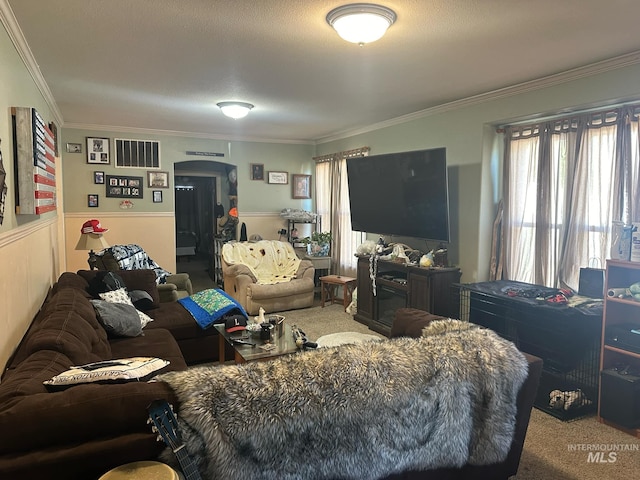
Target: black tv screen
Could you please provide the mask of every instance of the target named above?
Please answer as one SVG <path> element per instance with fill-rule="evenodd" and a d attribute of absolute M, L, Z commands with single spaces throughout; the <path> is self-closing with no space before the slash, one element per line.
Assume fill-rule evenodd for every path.
<path fill-rule="evenodd" d="M 385 235 L 394 235 L 412 237 L 444 242 L 449 242 L 449 217 L 446 148 L 433 149 L 380 155 L 347 159 L 347 164 L 352 230 Z"/>

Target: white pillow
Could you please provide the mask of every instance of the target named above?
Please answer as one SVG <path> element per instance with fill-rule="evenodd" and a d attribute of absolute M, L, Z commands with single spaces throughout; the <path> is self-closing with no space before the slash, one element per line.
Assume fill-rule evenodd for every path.
<path fill-rule="evenodd" d="M 51 389 L 62 388 L 78 384 L 93 383 L 118 383 L 130 381 L 139 381 L 166 366 L 170 363 L 169 361 L 153 357 L 131 357 L 131 358 L 108 360 L 80 366 L 74 366 L 49 380 L 43 382 L 44 385 Z"/>
<path fill-rule="evenodd" d="M 135 308 L 129 295 L 125 287 L 117 290 L 100 293 L 99 295 L 101 299 L 111 303 L 123 303 L 131 306 Z M 143 312 L 136 309 L 138 315 L 141 323 L 141 327 L 144 328 L 150 322 L 154 320 Z"/>

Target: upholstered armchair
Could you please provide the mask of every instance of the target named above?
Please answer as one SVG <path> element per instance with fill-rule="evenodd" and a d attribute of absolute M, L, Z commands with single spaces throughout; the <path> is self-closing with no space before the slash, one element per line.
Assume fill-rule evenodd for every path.
<path fill-rule="evenodd" d="M 268 313 L 311 307 L 314 299 L 314 278 L 315 270 L 311 261 L 298 259 L 291 245 L 286 242 L 263 240 L 258 242 L 233 242 L 224 244 L 222 254 L 222 268 L 225 291 L 241 304 L 249 315 L 257 315 L 261 306 Z"/>
<path fill-rule="evenodd" d="M 143 269 L 151 269 L 155 271 L 158 285 L 157 284 L 161 302 L 166 302 L 175 301 L 193 294 L 193 289 L 191 281 L 187 273 L 182 273 L 172 274 L 156 264 L 140 246 L 133 244 L 127 245 L 115 245 L 96 253 L 96 267 L 100 270 L 113 271 Z"/>

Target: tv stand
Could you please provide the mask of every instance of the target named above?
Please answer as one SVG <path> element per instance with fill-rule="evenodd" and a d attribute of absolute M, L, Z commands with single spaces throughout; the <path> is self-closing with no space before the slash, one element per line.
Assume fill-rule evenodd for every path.
<path fill-rule="evenodd" d="M 460 269 L 456 267 L 424 268 L 418 266 L 377 259 L 377 271 L 375 279 L 376 292 L 374 296 L 373 283 L 370 277 L 370 262 L 371 256 L 358 257 L 357 272 L 357 312 L 354 318 L 371 329 L 385 335 L 389 335 L 395 312 L 398 308 L 409 307 L 448 317 L 458 318 L 458 302 L 452 299 L 452 285 L 459 282 L 461 275 Z"/>

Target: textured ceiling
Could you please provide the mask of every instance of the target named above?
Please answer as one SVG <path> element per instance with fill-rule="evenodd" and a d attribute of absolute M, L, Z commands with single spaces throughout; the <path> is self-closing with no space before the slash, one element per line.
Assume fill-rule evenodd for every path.
<path fill-rule="evenodd" d="M 279 141 L 318 141 L 450 102 L 548 76 L 640 50 L 637 22 L 640 17 L 640 2 L 633 0 L 386 0 L 377 2 L 393 9 L 399 17 L 382 40 L 362 47 L 343 41 L 324 21 L 328 10 L 348 2 L 323 0 L 0 0 L 9 6 L 62 115 L 65 125 L 186 132 L 210 137 L 260 139 Z M 215 104 L 227 100 L 242 100 L 256 105 L 248 117 L 234 121 L 223 116 Z"/>

